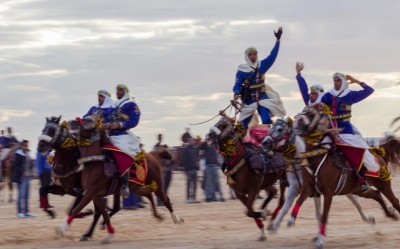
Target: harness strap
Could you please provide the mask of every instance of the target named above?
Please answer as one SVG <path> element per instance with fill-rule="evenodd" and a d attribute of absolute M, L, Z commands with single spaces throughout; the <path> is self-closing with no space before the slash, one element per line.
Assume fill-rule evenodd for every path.
<path fill-rule="evenodd" d="M 84 157 L 79 159 L 78 160 L 78 164 L 79 164 L 78 166 L 82 164 L 89 163 L 87 162 L 99 161 L 103 161 L 105 160 L 105 156 L 103 155 L 95 155 L 93 156 Z"/>

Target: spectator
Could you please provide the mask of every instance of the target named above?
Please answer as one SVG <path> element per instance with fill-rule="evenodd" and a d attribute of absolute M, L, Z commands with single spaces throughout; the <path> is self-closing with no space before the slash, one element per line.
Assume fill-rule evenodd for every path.
<path fill-rule="evenodd" d="M 224 202 L 225 201 L 222 194 L 219 181 L 219 165 L 217 157 L 217 153 L 215 149 L 207 145 L 207 137 L 205 142 L 200 146 L 200 150 L 204 151 L 203 153 L 203 157 L 205 160 L 205 170 L 204 179 L 205 183 L 206 201 L 207 202 L 217 201 L 215 193 L 218 191 L 220 195 L 220 201 Z"/>
<path fill-rule="evenodd" d="M 52 166 L 47 162 L 47 158 L 49 153 L 46 155 L 41 154 L 38 150 L 37 152 L 36 159 L 36 165 L 37 173 L 40 178 L 41 186 L 39 190 L 39 193 L 41 201 L 41 206 L 40 206 L 42 209 L 42 200 L 45 196 L 46 203 L 47 201 L 47 193 L 46 189 L 50 186 L 52 180 L 51 178 L 52 170 Z"/>
<path fill-rule="evenodd" d="M 186 132 L 182 135 L 182 139 L 183 145 L 187 145 L 189 141 L 189 139 L 193 138 L 192 137 L 189 132 L 191 130 L 188 128 L 186 128 Z"/>
<path fill-rule="evenodd" d="M 12 129 L 13 128 L 9 127 L 7 129 L 8 133 L 7 136 L 8 140 L 9 138 L 7 148 L 10 148 L 17 144 L 18 144 L 18 140 L 16 138 L 12 133 Z"/>
<path fill-rule="evenodd" d="M 16 217 L 21 218 L 36 217 L 29 212 L 29 193 L 32 165 L 31 160 L 29 155 L 28 142 L 27 140 L 23 140 L 20 148 L 16 150 L 14 160 L 12 164 L 12 173 L 13 175 L 12 180 L 17 183 L 18 187 L 18 194 L 17 209 L 18 213 Z"/>
<path fill-rule="evenodd" d="M 187 203 L 199 203 L 196 199 L 197 177 L 197 173 L 198 167 L 197 162 L 199 154 L 199 149 L 197 145 L 196 140 L 195 138 L 189 138 L 188 142 L 189 142 L 188 146 L 184 149 L 182 162 L 187 178 Z"/>
<path fill-rule="evenodd" d="M 166 194 L 167 194 L 170 184 L 172 177 L 172 169 L 174 165 L 174 162 L 170 160 L 161 159 L 161 163 L 163 174 L 163 187 Z M 162 144 L 162 138 L 163 138 L 162 134 L 159 134 L 157 138 L 158 138 L 158 142 L 153 148 L 153 150 L 157 150 L 159 148 L 166 148 L 167 150 L 168 146 L 166 144 Z M 157 205 L 160 206 L 164 206 L 164 205 L 160 199 L 158 197 L 157 200 Z"/>
<path fill-rule="evenodd" d="M 4 135 L 4 130 L 1 130 L 0 143 L 1 148 L 5 148 L 6 147 L 6 143 L 7 139 Z"/>

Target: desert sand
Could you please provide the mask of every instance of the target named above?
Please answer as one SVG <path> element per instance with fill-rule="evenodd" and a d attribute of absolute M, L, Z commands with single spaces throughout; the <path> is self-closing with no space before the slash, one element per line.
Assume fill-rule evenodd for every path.
<path fill-rule="evenodd" d="M 221 202 L 190 204 L 185 204 L 185 176 L 180 172 L 175 172 L 173 176 L 172 185 L 169 192 L 176 213 L 185 219 L 185 223 L 181 225 L 174 225 L 168 211 L 165 207 L 159 207 L 159 212 L 165 216 L 165 221 L 160 223 L 152 217 L 148 203 L 144 209 L 134 210 L 122 210 L 111 220 L 116 232 L 111 244 L 105 245 L 99 243 L 106 236 L 106 232 L 96 228 L 94 236 L 90 241 L 84 242 L 79 241 L 80 236 L 85 233 L 91 222 L 92 218 L 76 219 L 64 237 L 55 240 L 55 228 L 61 225 L 66 219 L 66 209 L 71 204 L 72 198 L 68 196 L 64 197 L 49 195 L 50 203 L 54 206 L 57 213 L 57 218 L 52 220 L 39 208 L 38 195 L 38 180 L 32 180 L 30 205 L 32 213 L 36 214 L 37 218 L 17 219 L 15 203 L 0 202 L 0 248 L 77 248 L 81 249 L 88 248 L 141 248 L 175 248 L 207 249 L 238 248 L 315 248 L 312 239 L 318 232 L 317 224 L 314 213 L 313 201 L 309 198 L 301 209 L 295 227 L 287 228 L 286 223 L 288 216 L 286 216 L 277 234 L 269 235 L 267 241 L 258 241 L 259 231 L 254 221 L 244 215 L 245 207 L 237 200 L 231 200 L 225 178 L 221 175 L 221 183 L 227 202 Z M 381 208 L 372 200 L 360 199 L 361 205 L 367 213 L 374 216 L 376 220 L 376 225 L 370 225 L 362 221 L 357 211 L 346 197 L 339 196 L 334 198 L 328 222 L 326 248 L 400 248 L 400 224 L 385 217 Z M 400 179 L 394 177 L 392 183 L 396 196 L 400 196 Z M 197 189 L 199 200 L 205 201 L 202 189 Z M 278 201 L 274 199 L 269 206 L 270 211 L 274 209 Z M 259 199 L 255 204 L 256 209 L 261 205 Z M 86 208 L 94 208 L 91 204 Z"/>

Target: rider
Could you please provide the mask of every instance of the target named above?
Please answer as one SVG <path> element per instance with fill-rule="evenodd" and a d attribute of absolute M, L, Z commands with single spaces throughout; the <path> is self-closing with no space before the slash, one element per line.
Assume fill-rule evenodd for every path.
<path fill-rule="evenodd" d="M 308 106 L 319 103 L 325 93 L 324 91 L 324 87 L 318 84 L 315 84 L 310 87 L 310 91 L 308 91 L 308 87 L 306 82 L 304 78 L 302 77 L 301 72 L 304 68 L 304 64 L 300 62 L 296 62 L 296 69 L 297 73 L 296 77 L 303 99 L 304 103 Z"/>
<path fill-rule="evenodd" d="M 338 137 L 345 143 L 358 147 L 366 148 L 365 152 L 363 162 L 367 168 L 375 168 L 379 170 L 379 165 L 376 158 L 369 151 L 369 146 L 359 133 L 355 132 L 354 128 L 350 122 L 351 114 L 351 106 L 365 99 L 374 92 L 373 88 L 349 75 L 345 75 L 341 73 L 336 73 L 333 75 L 334 83 L 334 87 L 322 97 L 321 102 L 330 106 L 333 113 L 332 118 L 337 127 L 342 129 Z M 360 190 L 363 194 L 370 190 L 369 186 L 366 182 L 364 176 L 364 165 L 359 173 L 360 183 L 361 185 Z M 364 89 L 359 91 L 355 91 L 348 89 L 348 84 L 357 83 Z"/>
<path fill-rule="evenodd" d="M 273 64 L 278 54 L 281 35 L 282 35 L 282 27 L 280 27 L 278 32 L 274 32 L 277 39 L 276 43 L 270 55 L 259 63 L 258 58 L 258 53 L 256 48 L 250 46 L 245 52 L 245 57 L 246 63 L 239 66 L 236 76 L 236 81 L 233 90 L 235 99 L 241 98 L 244 105 L 240 113 L 239 119 L 243 124 L 244 128 L 247 129 L 255 110 L 257 110 L 262 120 L 262 124 L 271 124 L 272 122 L 271 118 L 274 116 L 285 116 L 286 113 L 280 98 L 279 94 L 275 92 L 272 88 L 265 84 L 265 74 Z"/>
<path fill-rule="evenodd" d="M 140 116 L 140 112 L 138 107 L 135 102 L 130 99 L 129 90 L 127 86 L 123 84 L 117 85 L 117 90 L 116 94 L 118 99 L 115 101 L 114 106 L 113 112 L 109 118 L 111 123 L 110 128 L 111 130 L 110 135 L 110 139 L 113 145 L 117 147 L 121 150 L 134 157 L 140 152 L 140 141 L 129 129 L 136 127 L 139 122 Z M 129 169 L 125 174 L 121 171 L 122 176 L 123 186 L 121 189 L 121 195 L 127 198 L 129 195 Z"/>
<path fill-rule="evenodd" d="M 103 124 L 108 123 L 110 114 L 112 113 L 113 108 L 114 100 L 112 100 L 111 95 L 108 91 L 104 90 L 99 90 L 98 93 L 98 104 L 90 108 L 90 109 L 87 114 L 86 113 L 83 117 L 85 118 L 92 115 L 96 115 L 101 114 L 103 118 Z"/>

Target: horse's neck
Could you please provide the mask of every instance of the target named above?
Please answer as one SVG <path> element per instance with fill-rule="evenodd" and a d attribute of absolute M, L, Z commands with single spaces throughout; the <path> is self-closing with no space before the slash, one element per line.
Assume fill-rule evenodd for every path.
<path fill-rule="evenodd" d="M 91 145 L 83 147 L 81 147 L 81 157 L 85 157 L 97 155 L 102 155 L 102 147 L 100 143 L 100 141 L 95 141 L 97 142 L 92 142 Z"/>
<path fill-rule="evenodd" d="M 77 165 L 77 161 L 79 156 L 79 153 L 74 151 L 70 151 L 62 149 L 59 149 L 55 151 L 55 155 L 54 155 L 56 159 L 55 169 L 59 169 L 61 171 L 66 172 L 71 170 Z"/>
<path fill-rule="evenodd" d="M 305 140 L 301 137 L 297 135 L 295 137 L 295 143 L 294 143 L 296 147 L 296 152 L 295 157 L 299 158 L 301 153 L 306 152 L 306 145 Z"/>

